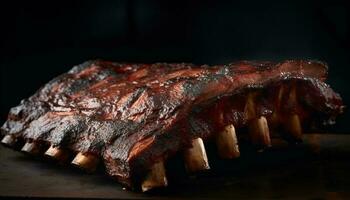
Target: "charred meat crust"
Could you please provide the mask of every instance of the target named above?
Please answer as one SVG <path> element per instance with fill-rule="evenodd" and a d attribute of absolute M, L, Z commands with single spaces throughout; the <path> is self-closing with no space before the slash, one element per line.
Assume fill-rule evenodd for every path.
<path fill-rule="evenodd" d="M 243 61 L 221 66 L 195 66 L 191 64 L 123 64 L 97 60 L 99 61 L 89 61 L 75 67 L 68 72 L 52 80 L 29 98 L 22 101 L 20 105 L 11 109 L 7 120 L 0 130 L 3 135 L 11 134 L 18 138 L 43 142 L 76 152 L 87 152 L 103 158 L 108 173 L 129 186 L 139 182 L 152 164 L 190 146 L 192 139 L 197 137 L 210 138 L 226 125 L 233 124 L 237 127 L 244 126 L 250 119 L 245 117 L 244 103 L 248 93 L 255 92 L 256 116 L 271 116 L 272 112 L 297 113 L 306 121 L 316 119 L 325 123 L 332 123 L 334 119 L 343 109 L 341 98 L 324 81 L 327 76 L 327 65 L 317 61 L 299 61 L 291 60 L 278 63 L 269 62 Z M 290 105 L 285 98 L 283 106 L 277 108 L 275 95 L 282 84 L 289 90 L 292 84 L 298 88 L 298 103 Z"/>

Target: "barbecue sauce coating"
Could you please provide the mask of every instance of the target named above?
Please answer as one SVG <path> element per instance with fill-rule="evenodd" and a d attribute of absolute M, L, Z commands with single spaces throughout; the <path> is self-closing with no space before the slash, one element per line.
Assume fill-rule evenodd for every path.
<path fill-rule="evenodd" d="M 75 67 L 68 72 L 52 80 L 29 98 L 21 101 L 20 105 L 11 109 L 7 120 L 0 130 L 3 135 L 12 134 L 18 138 L 51 144 L 76 152 L 90 153 L 102 158 L 109 174 L 130 187 L 140 182 L 149 168 L 155 163 L 189 147 L 193 138 L 201 137 L 205 140 L 213 137 L 227 125 L 232 124 L 236 127 L 243 127 L 251 120 L 260 116 L 271 117 L 272 113 L 282 113 L 279 120 L 283 120 L 283 116 L 292 113 L 300 114 L 302 121 L 314 119 L 325 124 L 333 122 L 336 116 L 342 112 L 343 107 L 341 99 L 324 81 L 327 75 L 327 65 L 317 61 L 301 61 L 289 60 L 280 63 L 243 61 L 221 66 L 195 66 L 191 64 L 122 64 L 104 61 L 89 61 Z M 292 86 L 297 88 L 297 102 L 290 102 L 285 94 L 281 100 L 277 96 L 282 85 L 287 94 Z M 247 116 L 245 106 L 248 94 L 254 94 L 255 116 Z"/>

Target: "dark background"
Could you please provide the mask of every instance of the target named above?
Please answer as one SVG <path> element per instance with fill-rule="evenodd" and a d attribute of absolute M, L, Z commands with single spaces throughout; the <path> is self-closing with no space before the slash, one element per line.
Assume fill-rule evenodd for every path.
<path fill-rule="evenodd" d="M 1 123 L 5 120 L 8 110 L 33 93 L 41 86 L 57 75 L 86 60 L 99 58 L 116 61 L 139 62 L 192 62 L 198 64 L 220 64 L 242 59 L 280 60 L 285 59 L 315 59 L 326 61 L 330 67 L 329 83 L 341 94 L 346 104 L 350 103 L 349 67 L 350 53 L 350 9 L 345 0 L 309 1 L 208 1 L 122 0 L 116 1 L 15 1 L 0 4 L 0 48 L 1 82 L 0 113 Z M 343 132 L 350 131 L 348 124 L 350 116 L 347 111 L 330 131 Z"/>

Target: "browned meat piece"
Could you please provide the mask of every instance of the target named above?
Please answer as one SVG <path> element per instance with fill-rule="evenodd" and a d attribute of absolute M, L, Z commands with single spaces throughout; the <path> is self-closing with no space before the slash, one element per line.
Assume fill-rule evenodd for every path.
<path fill-rule="evenodd" d="M 171 156 L 180 152 L 184 153 L 184 161 L 189 172 L 208 169 L 209 165 L 203 143 L 215 139 L 221 158 L 234 158 L 240 155 L 238 142 L 240 137 L 246 137 L 260 150 L 271 146 L 270 129 L 279 130 L 281 136 L 292 142 L 300 140 L 302 131 L 312 125 L 332 124 L 336 116 L 342 112 L 343 107 L 341 98 L 324 82 L 327 75 L 327 68 L 325 64 L 315 61 L 256 62 L 244 61 L 221 66 L 196 66 L 189 64 L 122 64 L 103 61 L 89 61 L 76 67 L 51 81 L 29 98 L 22 101 L 19 106 L 12 108 L 5 123 L 0 130 L 4 137 L 2 142 L 10 146 L 25 141 L 22 151 L 33 153 L 43 153 L 60 160 L 68 159 L 68 152 L 78 153 L 72 163 L 92 172 L 100 159 L 105 164 L 108 174 L 130 187 L 142 187 L 143 191 L 160 186 L 165 186 L 167 182 L 163 163 Z M 248 127 L 248 133 L 236 133 L 235 128 Z"/>

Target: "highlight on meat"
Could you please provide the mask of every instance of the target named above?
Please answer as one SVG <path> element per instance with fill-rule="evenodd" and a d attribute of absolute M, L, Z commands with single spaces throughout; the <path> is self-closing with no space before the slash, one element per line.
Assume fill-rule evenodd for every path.
<path fill-rule="evenodd" d="M 333 124 L 337 116 L 342 113 L 344 107 L 340 96 L 325 83 L 328 68 L 324 63 L 317 61 L 289 60 L 277 63 L 273 62 L 241 61 L 225 65 L 209 66 L 205 65 L 197 66 L 190 64 L 123 64 L 97 60 L 86 62 L 55 78 L 27 99 L 22 100 L 18 106 L 11 109 L 7 120 L 1 129 L 2 144 L 30 154 L 43 155 L 64 163 L 70 162 L 74 165 L 89 172 L 94 171 L 100 162 L 104 165 L 108 174 L 130 188 L 140 189 L 144 191 L 167 186 L 168 182 L 166 174 L 165 163 L 174 155 L 183 154 L 183 162 L 189 174 L 211 169 L 205 147 L 206 143 L 215 141 L 219 157 L 225 159 L 234 159 L 240 156 L 240 138 L 248 138 L 250 143 L 258 152 L 272 146 L 271 137 L 280 137 L 291 143 L 301 142 L 303 132 L 307 132 L 312 127 Z M 72 160 L 71 155 L 76 155 Z"/>

